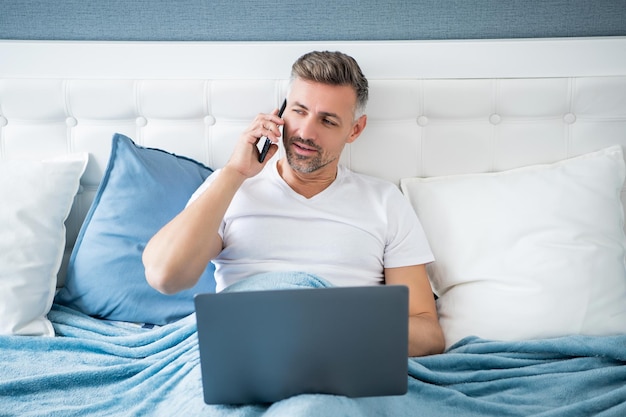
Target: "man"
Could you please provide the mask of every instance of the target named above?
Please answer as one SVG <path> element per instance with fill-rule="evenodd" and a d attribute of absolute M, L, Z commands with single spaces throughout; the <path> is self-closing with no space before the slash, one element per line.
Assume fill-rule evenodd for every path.
<path fill-rule="evenodd" d="M 354 173 L 339 165 L 339 158 L 345 145 L 356 140 L 368 122 L 364 111 L 368 96 L 368 83 L 354 59 L 340 52 L 311 52 L 294 62 L 286 109 L 281 120 L 276 109 L 272 114 L 259 114 L 242 134 L 227 164 L 207 180 L 194 195 L 185 210 L 159 231 L 146 246 L 143 257 L 148 282 L 162 293 L 172 293 L 194 286 L 210 260 L 215 262 L 218 291 L 249 276 L 272 271 L 305 271 L 321 277 L 336 285 L 399 284 L 409 287 L 409 356 L 418 356 L 443 352 L 444 341 L 425 267 L 433 258 L 421 226 L 409 204 L 394 184 Z M 282 125 L 285 156 L 275 163 L 259 162 L 257 144 L 263 136 L 273 141 L 265 162 L 279 149 L 276 143 L 282 135 L 278 127 Z"/>

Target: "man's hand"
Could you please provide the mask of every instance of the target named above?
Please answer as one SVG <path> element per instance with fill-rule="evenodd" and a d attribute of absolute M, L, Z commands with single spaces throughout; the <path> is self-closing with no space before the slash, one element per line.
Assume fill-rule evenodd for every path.
<path fill-rule="evenodd" d="M 270 114 L 259 114 L 242 134 L 239 139 L 231 156 L 226 166 L 238 172 L 247 179 L 258 174 L 267 162 L 259 163 L 259 152 L 257 147 L 257 143 L 267 137 L 272 142 L 265 161 L 269 160 L 278 150 L 277 142 L 282 135 L 278 127 L 284 125 L 284 121 L 278 117 L 278 109 L 276 109 Z"/>

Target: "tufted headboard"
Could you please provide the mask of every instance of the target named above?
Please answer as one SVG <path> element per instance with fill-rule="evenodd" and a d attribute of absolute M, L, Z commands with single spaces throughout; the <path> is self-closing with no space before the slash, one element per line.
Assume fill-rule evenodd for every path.
<path fill-rule="evenodd" d="M 62 42 L 0 41 L 0 158 L 32 158 L 78 151 L 88 151 L 91 157 L 67 225 L 68 256 L 107 164 L 112 135 L 117 131 L 148 147 L 160 148 L 204 162 L 212 168 L 223 166 L 240 132 L 258 112 L 267 112 L 278 106 L 284 95 L 292 62 L 300 55 L 314 49 L 341 50 L 356 57 L 370 81 L 367 131 L 343 153 L 342 162 L 354 170 L 388 179 L 397 184 L 404 177 L 498 171 L 531 164 L 550 162 L 614 144 L 626 145 L 626 37 L 601 38 L 468 41 L 348 42 L 323 43 L 293 42 L 250 43 Z"/>

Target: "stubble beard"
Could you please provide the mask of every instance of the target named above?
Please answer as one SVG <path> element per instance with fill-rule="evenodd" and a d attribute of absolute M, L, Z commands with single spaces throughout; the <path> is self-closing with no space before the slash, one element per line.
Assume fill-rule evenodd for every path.
<path fill-rule="evenodd" d="M 298 137 L 291 137 L 288 142 L 288 146 L 285 147 L 287 161 L 291 168 L 299 173 L 306 174 L 314 172 L 324 167 L 333 161 L 333 159 L 325 160 L 322 153 L 321 149 L 312 141 Z M 290 145 L 294 143 L 294 142 L 301 143 L 308 147 L 313 148 L 317 151 L 317 155 L 310 157 L 299 155 L 293 152 Z"/>

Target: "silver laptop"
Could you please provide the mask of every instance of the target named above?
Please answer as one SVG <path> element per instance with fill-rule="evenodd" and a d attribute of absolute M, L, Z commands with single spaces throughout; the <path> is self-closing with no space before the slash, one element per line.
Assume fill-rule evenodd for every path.
<path fill-rule="evenodd" d="M 394 395 L 401 395 L 407 393 L 408 369 L 408 288 L 403 286 L 388 286 L 276 290 L 195 295 L 195 299 L 204 399 L 207 404 L 236 404 L 269 403 L 302 393 L 323 393 L 352 397 Z"/>

